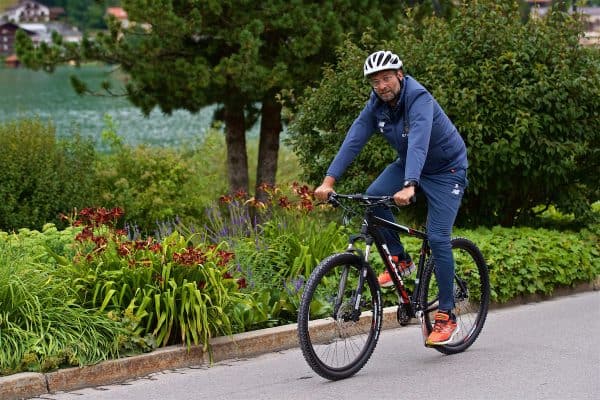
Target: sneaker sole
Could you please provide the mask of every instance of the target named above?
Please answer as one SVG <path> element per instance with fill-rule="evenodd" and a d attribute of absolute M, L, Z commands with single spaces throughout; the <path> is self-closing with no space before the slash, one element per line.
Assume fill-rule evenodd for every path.
<path fill-rule="evenodd" d="M 459 333 L 460 329 L 459 325 L 457 325 L 457 327 L 448 340 L 440 342 L 432 342 L 428 340 L 426 341 L 426 345 L 429 346 L 438 346 L 447 344 L 453 341 L 457 333 Z"/>

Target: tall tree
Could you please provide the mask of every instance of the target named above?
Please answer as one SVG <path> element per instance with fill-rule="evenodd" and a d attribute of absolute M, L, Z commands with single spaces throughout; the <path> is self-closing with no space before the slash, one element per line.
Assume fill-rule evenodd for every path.
<path fill-rule="evenodd" d="M 124 90 L 132 103 L 147 114 L 157 106 L 168 114 L 177 108 L 195 112 L 206 105 L 221 104 L 226 136 L 229 189 L 249 191 L 245 133 L 258 111 L 261 116 L 259 154 L 256 184 L 274 184 L 282 123 L 282 93 L 292 94 L 285 99 L 293 103 L 293 92 L 299 92 L 308 84 L 319 78 L 324 64 L 335 61 L 335 48 L 347 34 L 364 31 L 370 26 L 375 27 L 382 38 L 391 33 L 402 16 L 396 4 L 367 0 L 358 2 L 350 0 L 308 1 L 290 0 L 122 0 L 122 5 L 133 22 L 126 27 L 114 20 L 109 22 L 110 32 L 86 39 L 79 45 L 64 43 L 57 36 L 53 45 L 35 48 L 25 35 L 19 35 L 17 53 L 27 67 L 52 71 L 57 64 L 72 60 L 79 62 L 93 60 L 117 64 L 131 76 Z M 75 82 L 79 91 L 86 91 L 84 84 Z"/>

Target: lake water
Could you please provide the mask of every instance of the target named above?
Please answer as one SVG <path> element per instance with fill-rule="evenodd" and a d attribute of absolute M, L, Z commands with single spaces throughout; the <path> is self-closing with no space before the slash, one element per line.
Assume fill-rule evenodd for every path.
<path fill-rule="evenodd" d="M 77 75 L 93 90 L 97 89 L 102 81 L 110 77 L 116 91 L 120 84 L 109 67 L 87 66 L 82 68 L 68 67 L 61 67 L 51 74 L 40 71 L 32 71 L 24 68 L 14 69 L 0 68 L 0 122 L 10 121 L 19 118 L 36 116 L 45 121 L 51 120 L 56 127 L 57 136 L 62 137 L 67 136 L 74 132 L 93 137 L 99 145 L 100 132 L 107 127 L 103 116 L 110 115 L 116 126 L 117 132 L 128 143 L 134 145 L 143 144 L 165 146 L 182 146 L 196 143 L 203 138 L 212 121 L 214 107 L 208 107 L 195 114 L 180 110 L 168 116 L 156 109 L 147 118 L 124 97 L 103 97 L 86 95 L 80 96 L 76 94 L 70 83 L 70 75 Z"/>

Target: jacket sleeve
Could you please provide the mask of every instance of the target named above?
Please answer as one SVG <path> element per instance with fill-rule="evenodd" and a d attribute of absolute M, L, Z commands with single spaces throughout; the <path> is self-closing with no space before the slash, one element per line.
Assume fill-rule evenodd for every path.
<path fill-rule="evenodd" d="M 433 100 L 431 95 L 424 90 L 416 96 L 412 104 L 408 104 L 409 124 L 408 147 L 406 159 L 405 176 L 405 180 L 413 180 L 419 183 L 421 174 L 427 155 L 431 134 L 433 119 Z"/>
<path fill-rule="evenodd" d="M 326 175 L 334 177 L 337 181 L 341 177 L 347 168 L 360 152 L 376 129 L 373 113 L 373 98 L 372 98 L 363 109 L 351 126 L 337 154 L 334 158 L 327 171 Z"/>

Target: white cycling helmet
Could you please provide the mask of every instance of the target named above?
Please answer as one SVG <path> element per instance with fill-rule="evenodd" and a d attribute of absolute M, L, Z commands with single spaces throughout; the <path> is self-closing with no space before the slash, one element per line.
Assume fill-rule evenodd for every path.
<path fill-rule="evenodd" d="M 367 77 L 372 74 L 380 71 L 387 70 L 396 70 L 402 68 L 403 64 L 399 57 L 395 54 L 390 51 L 385 51 L 381 50 L 373 53 L 366 58 L 364 65 L 364 76 Z"/>

